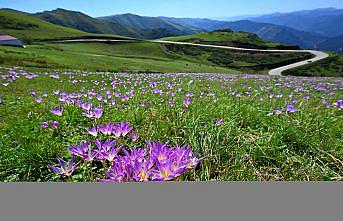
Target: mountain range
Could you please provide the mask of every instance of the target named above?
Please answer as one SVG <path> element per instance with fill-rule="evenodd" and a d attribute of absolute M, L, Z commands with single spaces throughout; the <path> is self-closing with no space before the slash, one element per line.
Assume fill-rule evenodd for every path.
<path fill-rule="evenodd" d="M 63 9 L 59 9 L 32 14 L 27 14 L 35 17 L 50 23 L 71 28 L 90 33 L 107 34 L 113 34 L 145 39 L 154 39 L 172 36 L 179 36 L 211 31 L 221 29 L 230 29 L 234 31 L 241 31 L 253 33 L 269 41 L 292 45 L 298 45 L 303 48 L 308 49 L 316 49 L 327 50 L 342 53 L 343 43 L 343 9 L 326 8 L 328 9 L 319 9 L 293 12 L 289 13 L 277 13 L 247 18 L 245 20 L 231 21 L 221 21 L 202 18 L 182 18 L 160 17 L 149 17 L 132 14 L 124 14 L 95 18 L 80 12 L 72 11 Z"/>
<path fill-rule="evenodd" d="M 275 13 L 267 15 L 257 17 L 247 18 L 250 20 L 256 22 L 268 23 L 285 26 L 299 30 L 319 34 L 328 37 L 337 37 L 343 35 L 343 9 L 327 8 L 322 9 L 308 10 L 299 11 L 288 13 Z"/>

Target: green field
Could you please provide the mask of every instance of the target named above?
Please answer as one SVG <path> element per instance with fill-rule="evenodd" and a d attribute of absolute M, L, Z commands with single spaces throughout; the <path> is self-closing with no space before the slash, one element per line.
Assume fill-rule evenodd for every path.
<path fill-rule="evenodd" d="M 66 151 L 73 145 L 80 145 L 81 141 L 88 140 L 93 141 L 93 137 L 87 134 L 84 128 L 115 122 L 129 122 L 139 137 L 137 141 L 121 138 L 117 142 L 129 150 L 133 148 L 144 147 L 147 141 L 175 142 L 192 145 L 193 150 L 200 148 L 199 156 L 208 156 L 195 170 L 189 170 L 177 180 L 198 181 L 215 181 L 286 180 L 290 181 L 343 180 L 343 158 L 342 137 L 343 120 L 342 109 L 335 104 L 342 96 L 342 78 L 277 78 L 266 76 L 211 74 L 127 74 L 109 73 L 103 74 L 80 71 L 63 72 L 51 70 L 38 71 L 9 68 L 1 70 L 0 96 L 2 100 L 0 109 L 0 181 L 60 181 L 67 180 L 55 174 L 48 168 L 49 163 L 55 165 L 55 158 L 59 156 L 68 159 L 71 155 Z M 104 167 L 94 163 L 91 177 L 85 163 L 76 170 L 70 180 L 77 181 L 90 181 L 104 176 Z M 95 106 L 102 105 L 103 115 L 98 121 L 91 120 L 82 115 L 82 110 L 75 104 L 81 100 L 90 102 Z M 53 115 L 48 110 L 56 107 L 63 107 L 64 111 L 61 117 Z M 39 123 L 58 121 L 58 128 L 42 128 Z M 298 109 L 294 112 L 286 112 L 286 104 L 293 104 Z M 39 75 L 30 79 L 24 78 L 29 72 Z M 192 100 L 188 107 L 183 104 L 188 95 Z M 283 109 L 280 115 L 272 114 L 279 108 Z M 33 98 L 42 98 L 42 103 L 37 103 Z M 216 124 L 215 119 L 220 119 L 222 123 Z M 65 102 L 64 96 L 68 96 L 69 102 Z M 174 106 L 168 105 L 171 98 Z M 327 101 L 328 107 L 323 104 L 323 100 Z M 16 76 L 14 82 L 10 76 Z"/>
<path fill-rule="evenodd" d="M 239 51 L 235 51 L 224 49 L 207 48 L 192 46 L 166 45 L 155 43 L 140 41 L 127 43 L 126 42 L 106 43 L 42 43 L 31 45 L 27 45 L 25 49 L 12 47 L 0 47 L 0 65 L 12 65 L 26 67 L 95 70 L 104 71 L 109 70 L 113 71 L 142 72 L 182 72 L 215 73 L 231 73 L 231 74 L 243 72 L 256 73 L 264 73 L 269 69 L 284 65 L 309 58 L 312 55 L 304 53 L 270 53 L 256 52 L 250 53 Z"/>
<path fill-rule="evenodd" d="M 211 44 L 221 45 L 226 46 L 240 47 L 251 48 L 273 48 L 282 44 L 270 42 L 260 38 L 254 34 L 242 32 L 233 32 L 224 30 L 222 31 L 205 32 L 184 36 L 171 37 L 163 38 L 163 40 L 176 41 L 180 41 L 198 43 L 206 43 L 211 42 Z"/>

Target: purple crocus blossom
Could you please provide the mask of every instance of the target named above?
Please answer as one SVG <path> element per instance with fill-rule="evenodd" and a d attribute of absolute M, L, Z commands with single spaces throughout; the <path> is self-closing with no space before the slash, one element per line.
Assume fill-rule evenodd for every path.
<path fill-rule="evenodd" d="M 187 170 L 186 165 L 183 165 L 179 167 L 177 166 L 175 167 L 170 159 L 168 159 L 164 162 L 160 162 L 157 158 L 155 161 L 155 162 L 157 169 L 152 171 L 152 181 L 167 181 L 172 180 L 178 177 Z"/>
<path fill-rule="evenodd" d="M 34 98 L 34 101 L 37 103 L 41 103 L 43 99 L 41 98 Z"/>
<path fill-rule="evenodd" d="M 117 123 L 113 129 L 113 131 L 112 131 L 114 135 L 118 138 L 121 136 L 126 136 L 132 129 L 132 128 L 129 123 L 125 122 L 120 122 L 122 123 Z"/>
<path fill-rule="evenodd" d="M 99 136 L 98 135 L 97 127 L 95 126 L 91 128 L 85 128 L 86 131 L 91 135 L 95 137 Z"/>
<path fill-rule="evenodd" d="M 93 115 L 95 118 L 100 119 L 103 113 L 103 111 L 101 107 L 95 107 L 93 110 Z"/>
<path fill-rule="evenodd" d="M 79 157 L 85 158 L 87 155 L 87 149 L 91 147 L 89 147 L 89 142 L 87 141 L 83 142 L 82 142 L 81 146 L 72 146 L 68 151 L 72 154 L 76 156 L 81 156 Z"/>
<path fill-rule="evenodd" d="M 297 109 L 294 105 L 288 104 L 286 106 L 286 112 L 289 113 L 293 113 L 297 111 Z"/>
<path fill-rule="evenodd" d="M 187 97 L 183 102 L 183 105 L 187 108 L 188 108 L 192 100 L 191 97 Z"/>
<path fill-rule="evenodd" d="M 40 122 L 40 126 L 44 128 L 48 128 L 49 126 L 50 125 L 46 122 L 42 122 L 41 124 Z"/>
<path fill-rule="evenodd" d="M 333 104 L 333 105 L 337 107 L 338 110 L 342 110 L 343 108 L 343 100 L 338 100 L 338 101 Z"/>
<path fill-rule="evenodd" d="M 53 121 L 51 124 L 53 128 L 57 129 L 59 124 L 58 121 Z"/>
<path fill-rule="evenodd" d="M 77 163 L 74 162 L 74 155 L 72 155 L 71 159 L 67 162 L 63 160 L 64 159 L 58 157 L 57 159 L 56 159 L 59 165 L 60 166 L 55 166 L 49 165 L 50 169 L 54 172 L 58 174 L 66 177 L 70 177 L 72 174 L 77 168 L 80 165 L 81 161 L 80 161 Z"/>
<path fill-rule="evenodd" d="M 54 115 L 58 116 L 62 116 L 64 110 L 62 109 L 64 108 L 60 108 L 59 107 L 51 109 L 50 108 L 50 112 Z"/>
<path fill-rule="evenodd" d="M 218 118 L 216 119 L 215 120 L 215 125 L 219 127 L 223 124 L 223 120 Z"/>
<path fill-rule="evenodd" d="M 130 137 L 132 141 L 136 141 L 138 139 L 138 135 L 134 133 L 130 135 Z"/>
<path fill-rule="evenodd" d="M 175 106 L 174 105 L 174 103 L 173 99 L 171 99 L 168 101 L 168 105 L 171 107 Z"/>

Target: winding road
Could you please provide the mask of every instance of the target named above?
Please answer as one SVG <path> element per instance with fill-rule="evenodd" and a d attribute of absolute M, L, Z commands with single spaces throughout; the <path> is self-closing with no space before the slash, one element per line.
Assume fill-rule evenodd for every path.
<path fill-rule="evenodd" d="M 164 44 L 170 44 L 187 45 L 203 47 L 207 47 L 227 49 L 244 51 L 267 52 L 283 52 L 306 53 L 310 53 L 314 55 L 315 57 L 310 59 L 298 62 L 284 66 L 269 70 L 269 75 L 274 76 L 281 76 L 284 71 L 291 69 L 311 63 L 324 59 L 330 56 L 326 53 L 321 51 L 311 50 L 284 50 L 262 49 L 251 49 L 234 47 L 226 46 L 213 45 L 203 44 L 198 44 L 186 42 L 178 42 L 159 40 L 145 40 L 148 42 Z M 63 42 L 137 42 L 137 40 L 122 40 L 102 39 L 76 39 L 72 40 L 67 40 L 55 41 L 60 43 Z"/>

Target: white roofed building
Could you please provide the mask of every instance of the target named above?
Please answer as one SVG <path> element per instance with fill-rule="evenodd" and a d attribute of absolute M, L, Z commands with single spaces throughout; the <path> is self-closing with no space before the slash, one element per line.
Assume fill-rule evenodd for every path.
<path fill-rule="evenodd" d="M 14 37 L 7 35 L 1 35 L 0 33 L 0 46 L 9 46 L 24 47 L 24 46 L 20 40 Z"/>

